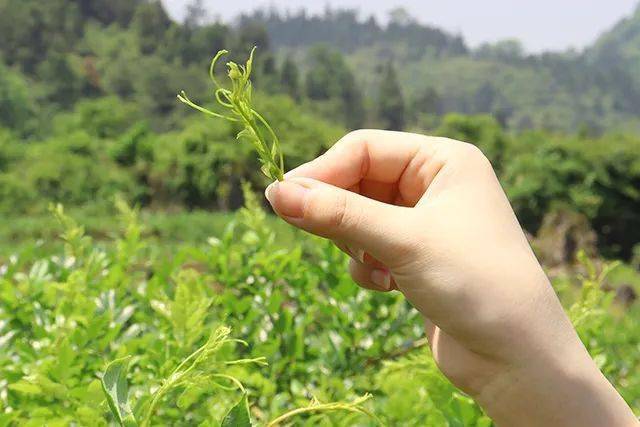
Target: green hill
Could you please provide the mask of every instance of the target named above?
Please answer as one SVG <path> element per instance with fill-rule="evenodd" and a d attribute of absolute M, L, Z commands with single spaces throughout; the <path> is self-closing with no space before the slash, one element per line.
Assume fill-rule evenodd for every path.
<path fill-rule="evenodd" d="M 517 41 L 509 40 L 475 49 L 469 48 L 461 37 L 419 23 L 400 10 L 393 11 L 389 24 L 381 25 L 374 18 L 360 19 L 354 10 L 326 11 L 323 15 L 313 16 L 305 13 L 282 15 L 276 12 L 259 12 L 242 17 L 241 25 L 258 22 L 265 26 L 274 47 L 285 52 L 296 52 L 299 58 L 304 58 L 304 51 L 314 44 L 322 43 L 342 51 L 357 74 L 358 80 L 370 97 L 370 102 L 375 102 L 377 82 L 381 79 L 380 71 L 385 63 L 393 61 L 398 69 L 401 83 L 409 105 L 419 115 L 425 112 L 440 115 L 451 112 L 470 114 L 489 113 L 509 127 L 517 129 L 543 128 L 567 131 L 585 130 L 597 133 L 607 129 L 638 129 L 640 122 L 640 11 L 620 22 L 584 52 L 568 52 L 528 55 Z"/>

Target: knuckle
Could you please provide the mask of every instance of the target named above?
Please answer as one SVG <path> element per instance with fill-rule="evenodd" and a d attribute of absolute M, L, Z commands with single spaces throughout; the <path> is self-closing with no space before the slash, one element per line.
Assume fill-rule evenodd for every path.
<path fill-rule="evenodd" d="M 489 160 L 485 155 L 480 148 L 475 145 L 468 143 L 459 143 L 456 151 L 457 151 L 456 155 L 460 161 L 467 165 L 483 170 L 488 169 L 493 170 L 492 166 Z"/>
<path fill-rule="evenodd" d="M 343 136 L 332 148 L 356 148 L 360 146 L 364 146 L 368 140 L 370 140 L 373 132 L 377 132 L 375 130 L 365 129 L 358 129 L 350 132 Z"/>
<path fill-rule="evenodd" d="M 358 130 L 352 131 L 347 134 L 332 147 L 331 150 L 338 150 L 342 153 L 357 153 L 361 163 L 361 169 L 360 173 L 361 177 L 366 176 L 369 170 L 370 164 L 369 152 L 367 146 L 369 141 L 373 140 L 375 136 L 374 134 L 382 131 L 366 129 L 360 129 Z"/>
<path fill-rule="evenodd" d="M 372 131 L 367 129 L 358 129 L 348 132 L 342 139 L 343 143 L 347 144 L 360 143 L 366 140 L 369 136 Z"/>
<path fill-rule="evenodd" d="M 481 149 L 476 146 L 476 145 L 469 143 L 464 142 L 460 144 L 459 148 L 463 154 L 470 158 L 473 158 L 484 157 L 484 155 L 481 150 Z"/>
<path fill-rule="evenodd" d="M 332 229 L 341 230 L 345 229 L 346 227 L 348 215 L 347 216 L 348 208 L 348 200 L 345 194 L 339 194 L 336 198 L 334 208 L 328 217 L 328 224 Z"/>

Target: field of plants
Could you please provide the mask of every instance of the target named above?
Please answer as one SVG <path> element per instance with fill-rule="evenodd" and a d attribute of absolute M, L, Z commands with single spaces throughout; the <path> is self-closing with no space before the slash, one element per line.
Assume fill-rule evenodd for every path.
<path fill-rule="evenodd" d="M 422 338 L 422 321 L 399 294 L 377 294 L 355 287 L 346 270 L 346 256 L 325 241 L 300 234 L 282 244 L 282 227 L 273 227 L 255 197 L 245 185 L 246 204 L 220 232 L 208 238 L 206 244 L 181 244 L 164 247 L 153 244 L 140 213 L 118 200 L 118 232 L 105 241 L 95 241 L 59 206 L 50 207 L 64 246 L 46 256 L 37 255 L 37 248 L 23 249 L 0 264 L 0 349 L 0 425 L 58 426 L 77 425 L 166 425 L 239 426 L 258 425 L 346 425 L 488 426 L 492 423 L 468 397 L 460 393 L 439 373 Z M 599 365 L 635 410 L 640 411 L 639 304 L 626 307 L 613 300 L 615 293 L 602 291 L 601 285 L 620 273 L 622 266 L 591 261 L 581 254 L 573 276 L 557 276 L 554 283 L 581 336 Z"/>
<path fill-rule="evenodd" d="M 640 87 L 633 72 L 638 51 L 628 47 L 640 26 L 640 9 L 583 54 L 526 55 L 507 43 L 471 50 L 460 37 L 410 21 L 380 25 L 345 11 L 316 16 L 253 13 L 232 24 L 202 21 L 202 2 L 192 1 L 185 22 L 172 22 L 159 0 L 0 0 L 0 426 L 316 426 L 493 426 L 474 401 L 454 387 L 438 370 L 425 341 L 422 318 L 398 292 L 380 294 L 355 286 L 348 272 L 348 257 L 329 242 L 295 230 L 271 214 L 261 192 L 286 171 L 318 156 L 352 128 L 370 127 L 412 131 L 473 142 L 488 156 L 525 231 L 590 354 L 635 412 L 640 415 L 640 141 L 637 130 Z M 208 68 L 212 57 L 223 47 L 230 48 L 231 69 Z M 300 24 L 309 30 L 298 38 Z"/>

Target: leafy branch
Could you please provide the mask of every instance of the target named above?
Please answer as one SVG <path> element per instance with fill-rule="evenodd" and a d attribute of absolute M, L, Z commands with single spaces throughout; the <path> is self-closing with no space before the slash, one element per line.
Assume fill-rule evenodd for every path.
<path fill-rule="evenodd" d="M 291 418 L 302 414 L 315 413 L 323 413 L 335 411 L 344 411 L 362 414 L 367 416 L 375 420 L 380 424 L 380 422 L 375 415 L 362 406 L 365 402 L 372 398 L 372 394 L 366 394 L 363 396 L 358 398 L 351 402 L 343 402 L 321 403 L 314 398 L 308 406 L 295 409 L 284 414 L 274 419 L 267 424 L 266 427 L 275 427 L 280 425 L 284 422 Z"/>
<path fill-rule="evenodd" d="M 141 426 L 144 427 L 150 425 L 151 419 L 159 402 L 169 391 L 182 386 L 187 386 L 203 382 L 203 381 L 212 377 L 224 378 L 229 379 L 234 377 L 209 372 L 210 367 L 205 366 L 224 343 L 235 342 L 245 343 L 239 340 L 228 338 L 231 331 L 228 327 L 219 327 L 211 335 L 207 342 L 182 361 L 164 381 L 162 385 L 155 393 L 145 413 Z M 253 359 L 244 359 L 224 363 L 249 364 L 253 363 L 262 365 L 266 365 L 265 357 Z M 234 379 L 230 379 L 235 385 L 241 383 Z M 239 387 L 244 391 L 243 386 Z"/>
<path fill-rule="evenodd" d="M 215 68 L 221 57 L 229 53 L 225 50 L 219 51 L 212 60 L 209 72 L 209 76 L 215 87 L 215 98 L 218 104 L 228 111 L 228 115 L 215 112 L 196 104 L 190 100 L 183 90 L 177 97 L 181 102 L 205 114 L 228 121 L 241 123 L 244 127 L 237 135 L 238 139 L 244 138 L 252 143 L 259 157 L 262 172 L 271 179 L 282 181 L 284 174 L 284 159 L 279 140 L 276 134 L 264 117 L 252 107 L 252 83 L 250 79 L 253 66 L 254 53 L 256 48 L 254 46 L 245 65 L 239 65 L 234 62 L 227 62 L 228 76 L 231 82 L 231 89 L 224 88 L 215 77 Z"/>
<path fill-rule="evenodd" d="M 222 367 L 214 361 L 214 356 L 223 344 L 235 342 L 247 345 L 244 341 L 229 338 L 230 329 L 226 327 L 218 327 L 210 336 L 206 343 L 201 346 L 178 364 L 168 377 L 163 380 L 160 387 L 154 392 L 149 403 L 140 418 L 140 427 L 145 427 L 149 426 L 159 404 L 169 392 L 178 388 L 187 388 L 201 384 L 215 384 L 226 390 L 230 388 L 215 381 L 215 378 L 226 380 L 230 382 L 244 393 L 246 392 L 240 381 L 234 377 L 226 374 L 214 371 L 216 367 L 220 368 L 230 365 L 245 365 L 250 364 L 267 365 L 264 357 L 249 359 L 243 359 L 221 362 Z M 122 427 L 138 426 L 137 422 L 128 400 L 128 385 L 126 379 L 129 358 L 122 358 L 114 361 L 108 365 L 102 379 L 102 386 L 110 408 L 114 417 Z"/>
<path fill-rule="evenodd" d="M 223 373 L 212 371 L 216 364 L 212 359 L 223 344 L 231 342 L 245 343 L 240 340 L 229 338 L 230 328 L 220 327 L 212 333 L 206 343 L 183 360 L 161 384 L 151 397 L 150 401 L 143 409 L 138 422 L 129 402 L 127 377 L 130 357 L 115 360 L 108 365 L 102 378 L 102 387 L 113 416 L 121 427 L 148 427 L 156 411 L 157 406 L 169 392 L 180 387 L 186 388 L 200 384 L 212 384 L 226 390 L 239 389 L 242 393 L 242 397 L 223 419 L 222 426 L 252 427 L 246 389 L 237 378 Z M 276 427 L 299 415 L 343 411 L 365 415 L 381 424 L 379 419 L 362 405 L 373 397 L 366 394 L 350 402 L 340 402 L 322 403 L 314 398 L 308 406 L 295 409 L 281 415 L 266 424 L 266 427 Z M 240 359 L 222 362 L 225 366 L 251 364 L 266 365 L 265 357 L 248 359 Z M 218 383 L 215 379 L 228 380 L 234 387 Z"/>

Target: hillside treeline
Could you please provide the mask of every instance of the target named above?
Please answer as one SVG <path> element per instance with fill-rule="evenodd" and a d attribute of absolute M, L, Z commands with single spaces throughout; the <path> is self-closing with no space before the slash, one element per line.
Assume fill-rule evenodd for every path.
<path fill-rule="evenodd" d="M 348 130 L 365 126 L 416 131 L 465 140 L 479 145 L 492 161 L 525 229 L 535 234 L 549 213 L 566 208 L 584 217 L 596 233 L 601 250 L 609 255 L 629 257 L 640 235 L 640 138 L 623 126 L 586 122 L 568 131 L 552 126 L 537 126 L 537 120 L 548 113 L 555 121 L 583 113 L 572 103 L 556 111 L 556 103 L 565 102 L 560 88 L 541 108 L 521 98 L 538 115 L 525 126 L 512 126 L 514 118 L 529 114 L 514 107 L 508 115 L 491 107 L 496 102 L 510 103 L 510 97 L 491 88 L 534 94 L 535 79 L 519 84 L 537 73 L 534 68 L 567 62 L 567 69 L 580 68 L 569 64 L 571 55 L 528 57 L 507 44 L 471 51 L 462 40 L 399 15 L 387 27 L 371 21 L 352 26 L 356 15 L 335 13 L 322 17 L 263 15 L 246 16 L 233 25 L 202 22 L 203 12 L 194 1 L 183 24 L 172 21 L 159 1 L 68 1 L 0 0 L 0 213 L 7 216 L 42 212 L 51 200 L 71 206 L 111 204 L 114 194 L 123 194 L 131 202 L 154 209 L 184 208 L 233 209 L 242 203 L 240 184 L 244 179 L 259 187 L 266 184 L 250 149 L 234 141 L 238 128 L 193 113 L 176 101 L 175 94 L 183 88 L 199 102 L 211 100 L 206 71 L 212 54 L 224 47 L 232 51 L 232 59 L 242 60 L 253 45 L 259 46 L 255 76 L 257 104 L 282 138 L 289 168 L 317 156 Z M 472 96 L 475 107 L 464 108 L 447 98 L 465 89 L 451 84 L 455 76 L 442 71 L 454 66 L 465 72 L 508 63 L 500 70 L 529 70 L 507 87 L 487 79 Z M 631 115 L 635 83 L 621 78 L 616 83 L 629 88 L 626 99 L 617 94 L 611 110 Z M 593 86 L 593 96 L 605 102 L 596 92 L 607 85 L 566 77 L 575 92 Z M 294 45 L 286 32 L 309 23 L 309 33 Z M 425 61 L 425 78 L 406 78 L 406 74 Z M 353 40 L 350 46 L 337 45 L 324 33 Z M 419 45 L 422 39 L 432 48 L 412 53 L 403 48 Z M 357 66 L 371 56 L 380 67 Z M 627 35 L 632 33 L 632 18 L 621 25 Z M 611 32 L 597 46 L 615 42 Z M 627 76 L 632 68 L 619 61 L 620 68 Z M 403 55 L 412 60 L 404 65 L 395 60 Z M 599 48 L 595 47 L 581 56 L 580 62 Z M 384 49 L 396 53 L 379 56 Z M 408 90 L 415 85 L 425 90 Z M 494 65 L 485 67 L 489 57 Z"/>

